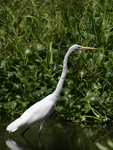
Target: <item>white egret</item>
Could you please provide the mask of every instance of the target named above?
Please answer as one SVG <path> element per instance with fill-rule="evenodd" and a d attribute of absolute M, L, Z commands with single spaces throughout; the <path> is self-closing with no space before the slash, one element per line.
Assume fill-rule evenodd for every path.
<path fill-rule="evenodd" d="M 76 44 L 72 46 L 71 46 L 67 52 L 64 58 L 63 65 L 63 70 L 60 78 L 56 88 L 54 92 L 46 97 L 40 101 L 36 103 L 33 105 L 28 109 L 17 119 L 10 124 L 9 123 L 8 127 L 5 129 L 11 133 L 22 127 L 26 126 L 28 128 L 20 135 L 23 135 L 32 125 L 36 123 L 40 123 L 39 134 L 40 137 L 41 130 L 43 125 L 45 121 L 50 115 L 53 111 L 55 107 L 56 103 L 59 98 L 60 94 L 62 90 L 63 85 L 67 72 L 67 63 L 69 55 L 74 51 L 78 50 L 89 49 L 95 49 L 97 48 L 85 47 Z"/>

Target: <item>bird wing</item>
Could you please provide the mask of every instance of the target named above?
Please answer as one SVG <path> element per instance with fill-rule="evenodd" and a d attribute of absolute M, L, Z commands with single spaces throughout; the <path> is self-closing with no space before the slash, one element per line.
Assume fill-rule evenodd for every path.
<path fill-rule="evenodd" d="M 39 123 L 43 120 L 47 118 L 53 111 L 55 106 L 54 102 L 52 100 L 53 96 L 51 95 L 53 94 L 47 96 L 47 97 L 31 106 L 31 107 L 24 112 L 20 118 L 25 119 L 23 118 L 27 118 L 26 123 L 27 126 L 31 125 L 37 122 L 38 123 Z"/>
<path fill-rule="evenodd" d="M 55 97 L 51 94 L 49 95 L 42 100 L 38 102 L 33 105 L 22 114 L 19 118 L 14 121 L 8 126 L 6 130 L 10 132 L 14 132 L 15 131 L 19 128 L 23 127 L 24 126 L 30 126 L 35 123 L 37 123 L 35 122 L 39 123 L 44 120 L 53 112 L 55 105 L 55 104 L 52 99 Z"/>

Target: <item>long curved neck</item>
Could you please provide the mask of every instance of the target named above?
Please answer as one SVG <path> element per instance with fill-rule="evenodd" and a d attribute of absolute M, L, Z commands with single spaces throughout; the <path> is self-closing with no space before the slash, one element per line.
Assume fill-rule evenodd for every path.
<path fill-rule="evenodd" d="M 59 96 L 62 90 L 65 78 L 66 78 L 67 72 L 67 64 L 69 55 L 71 54 L 73 50 L 69 49 L 66 54 L 64 58 L 63 65 L 63 70 L 60 78 L 56 88 L 54 92 L 56 95 L 56 96 L 60 97 Z M 57 101 L 57 100 L 56 99 L 56 101 Z"/>

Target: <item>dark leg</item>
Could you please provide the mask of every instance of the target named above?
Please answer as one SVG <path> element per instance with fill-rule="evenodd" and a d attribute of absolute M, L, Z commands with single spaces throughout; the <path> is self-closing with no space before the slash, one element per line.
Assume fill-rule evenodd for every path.
<path fill-rule="evenodd" d="M 29 127 L 21 133 L 21 136 L 23 136 L 25 132 L 29 129 Z"/>

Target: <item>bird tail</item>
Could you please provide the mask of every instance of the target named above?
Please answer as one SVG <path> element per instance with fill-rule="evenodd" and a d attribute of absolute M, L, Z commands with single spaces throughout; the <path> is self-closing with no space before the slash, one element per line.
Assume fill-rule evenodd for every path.
<path fill-rule="evenodd" d="M 23 126 L 24 122 L 21 118 L 19 118 L 17 119 L 7 126 L 6 130 L 10 132 L 11 133 L 15 131 L 22 126 Z"/>

